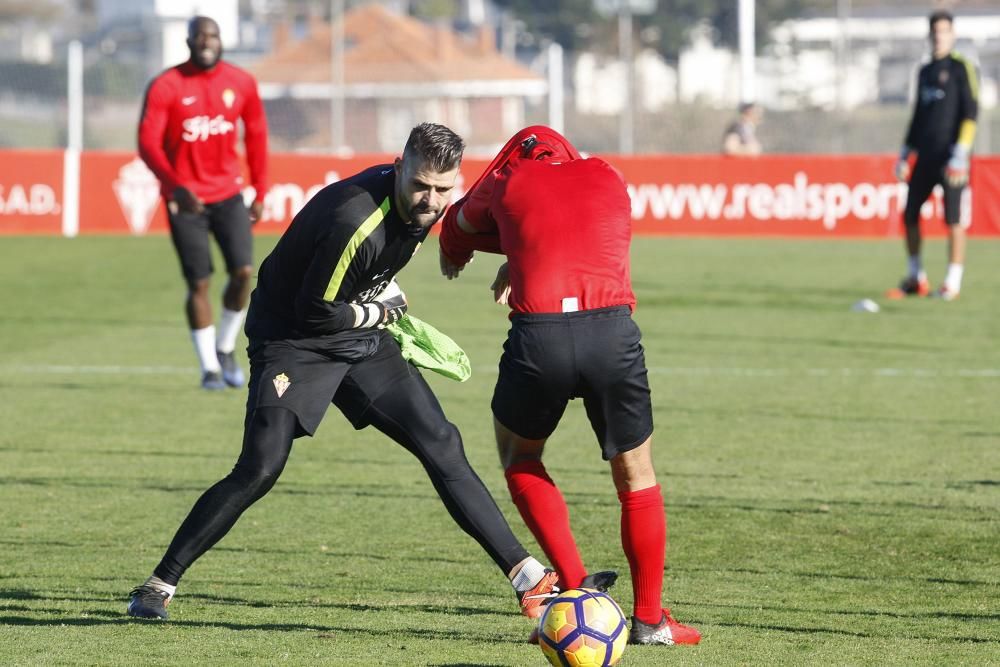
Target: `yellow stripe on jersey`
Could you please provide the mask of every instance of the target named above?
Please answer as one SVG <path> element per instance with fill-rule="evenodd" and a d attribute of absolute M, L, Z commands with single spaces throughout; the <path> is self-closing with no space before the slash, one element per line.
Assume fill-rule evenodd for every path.
<path fill-rule="evenodd" d="M 979 86 L 977 74 L 974 66 L 972 62 L 956 52 L 952 52 L 951 56 L 965 67 L 967 79 L 971 95 L 973 100 L 978 101 Z M 967 118 L 963 120 L 960 125 L 958 138 L 956 143 L 971 151 L 977 128 L 977 124 L 976 120 Z"/>
<path fill-rule="evenodd" d="M 977 121 L 965 118 L 960 125 L 957 144 L 965 148 L 970 150 L 974 142 L 977 126 Z"/>
<path fill-rule="evenodd" d="M 957 52 L 951 54 L 954 59 L 963 64 L 966 70 L 967 78 L 971 93 L 973 99 L 978 101 L 978 96 L 979 90 L 978 79 L 975 68 L 972 62 L 968 60 Z"/>
<path fill-rule="evenodd" d="M 324 301 L 334 301 L 340 289 L 344 277 L 358 250 L 372 232 L 382 221 L 390 210 L 390 198 L 387 196 L 377 209 L 361 224 L 347 244 L 337 264 L 324 294 Z"/>

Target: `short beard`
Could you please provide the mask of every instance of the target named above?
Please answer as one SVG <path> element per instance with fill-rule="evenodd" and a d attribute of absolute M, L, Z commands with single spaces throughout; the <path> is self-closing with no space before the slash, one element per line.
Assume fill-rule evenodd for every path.
<path fill-rule="evenodd" d="M 205 62 L 199 54 L 192 53 L 191 58 L 195 65 L 202 69 L 212 69 L 221 59 L 222 53 L 220 50 L 210 62 Z"/>
<path fill-rule="evenodd" d="M 436 223 L 441 217 L 441 212 L 439 212 L 425 225 L 418 221 L 417 215 L 427 215 L 431 212 L 422 212 L 418 209 L 415 208 L 410 210 L 408 216 L 410 224 L 415 226 L 419 226 L 423 228 L 429 227 Z"/>

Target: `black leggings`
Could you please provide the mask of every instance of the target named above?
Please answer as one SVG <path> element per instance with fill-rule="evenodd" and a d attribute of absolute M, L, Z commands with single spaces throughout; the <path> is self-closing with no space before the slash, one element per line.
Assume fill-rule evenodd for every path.
<path fill-rule="evenodd" d="M 257 409 L 247 420 L 242 450 L 236 465 L 230 473 L 207 490 L 198 500 L 178 530 L 159 565 L 154 570 L 155 575 L 169 584 L 175 585 L 188 567 L 198 558 L 225 536 L 245 510 L 273 487 L 284 467 L 290 453 L 297 422 L 296 416 L 290 411 L 279 408 Z"/>
<path fill-rule="evenodd" d="M 416 373 L 375 400 L 366 415 L 373 426 L 404 447 L 420 460 L 450 515 L 461 529 L 477 541 L 505 574 L 529 555 L 514 535 L 486 487 L 468 462 L 459 430 L 447 420 L 436 398 L 421 376 Z"/>
<path fill-rule="evenodd" d="M 435 488 L 455 522 L 480 544 L 505 574 L 529 555 L 517 540 L 486 488 L 468 463 L 458 430 L 447 420 L 430 390 L 419 375 L 413 377 L 414 387 L 408 380 L 375 400 L 368 415 L 371 424 L 413 453 L 423 465 Z M 279 408 L 258 408 L 247 420 L 242 452 L 233 470 L 201 496 L 178 530 L 154 574 L 169 584 L 175 585 L 189 566 L 228 533 L 242 513 L 271 489 L 282 471 L 289 455 L 298 420 L 292 412 Z"/>

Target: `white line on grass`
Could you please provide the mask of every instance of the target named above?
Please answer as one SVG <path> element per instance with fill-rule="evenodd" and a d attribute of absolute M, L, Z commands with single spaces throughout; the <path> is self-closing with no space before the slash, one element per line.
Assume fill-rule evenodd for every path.
<path fill-rule="evenodd" d="M 797 376 L 831 377 L 835 376 L 890 377 L 910 378 L 917 377 L 952 377 L 993 378 L 1000 377 L 1000 369 L 939 369 L 917 368 L 785 368 L 715 367 L 674 367 L 652 366 L 647 368 L 651 374 L 686 376 L 762 377 Z M 186 375 L 197 371 L 196 366 L 149 366 L 47 364 L 0 365 L 0 376 L 12 373 L 29 374 L 72 375 Z M 496 367 L 475 369 L 478 374 L 496 374 Z"/>
<path fill-rule="evenodd" d="M 197 372 L 197 367 L 155 366 L 88 365 L 71 365 L 41 364 L 39 365 L 0 365 L 0 375 L 11 373 L 32 374 L 75 375 L 159 375 L 189 374 Z"/>
<path fill-rule="evenodd" d="M 827 377 L 831 376 L 898 377 L 908 378 L 919 377 L 1000 377 L 1000 369 L 938 369 L 916 368 L 748 368 L 726 367 L 662 367 L 654 366 L 647 369 L 653 374 L 676 375 L 737 376 L 756 377 L 787 376 L 808 376 Z"/>

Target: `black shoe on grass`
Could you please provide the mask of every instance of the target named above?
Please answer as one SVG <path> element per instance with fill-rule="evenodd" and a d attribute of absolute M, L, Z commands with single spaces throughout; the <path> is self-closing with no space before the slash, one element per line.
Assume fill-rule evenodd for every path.
<path fill-rule="evenodd" d="M 238 364 L 236 360 L 233 352 L 225 352 L 217 351 L 217 357 L 221 366 L 223 379 L 227 385 L 233 388 L 240 388 L 244 386 L 246 381 L 244 373 Z"/>
<path fill-rule="evenodd" d="M 201 385 L 202 389 L 209 391 L 221 391 L 226 388 L 226 384 L 220 371 L 208 371 L 203 374 Z"/>
<path fill-rule="evenodd" d="M 619 574 L 615 571 L 602 571 L 586 575 L 580 584 L 579 588 L 593 589 L 604 593 L 616 583 Z"/>
<path fill-rule="evenodd" d="M 127 612 L 128 616 L 139 618 L 151 618 L 168 619 L 166 608 L 171 596 L 165 591 L 146 585 L 141 585 L 131 591 Z"/>

